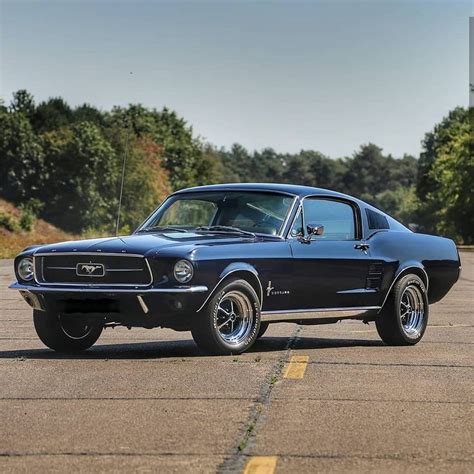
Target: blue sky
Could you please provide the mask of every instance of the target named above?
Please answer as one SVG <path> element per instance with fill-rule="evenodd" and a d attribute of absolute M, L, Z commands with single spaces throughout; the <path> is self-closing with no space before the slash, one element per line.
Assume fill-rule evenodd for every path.
<path fill-rule="evenodd" d="M 192 125 L 196 133 L 218 146 L 228 146 L 237 141 L 252 150 L 270 146 L 281 152 L 295 152 L 301 149 L 315 149 L 333 157 L 350 155 L 363 143 L 374 142 L 395 156 L 419 153 L 423 136 L 453 107 L 468 104 L 469 46 L 469 17 L 472 13 L 472 2 L 452 0 L 370 1 L 245 1 L 151 1 L 72 0 L 52 1 L 0 0 L 1 55 L 0 60 L 0 95 L 8 103 L 14 90 L 25 88 L 34 94 L 37 101 L 60 95 L 74 105 L 87 102 L 104 109 L 138 102 L 150 107 L 174 109 Z"/>

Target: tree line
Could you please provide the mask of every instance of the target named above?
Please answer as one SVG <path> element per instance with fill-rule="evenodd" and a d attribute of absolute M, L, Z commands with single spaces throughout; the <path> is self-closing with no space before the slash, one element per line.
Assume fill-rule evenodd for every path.
<path fill-rule="evenodd" d="M 59 96 L 36 104 L 33 96 L 27 90 L 18 90 L 9 104 L 0 103 L 0 195 L 66 230 L 78 233 L 86 231 L 112 232 L 117 213 L 123 156 L 127 156 L 121 219 L 123 233 L 133 230 L 171 191 L 185 187 L 224 182 L 274 182 L 291 183 L 328 188 L 357 196 L 383 210 L 416 230 L 446 235 L 465 243 L 474 243 L 474 210 L 473 187 L 474 169 L 473 112 L 462 108 L 455 108 L 423 138 L 421 156 L 392 157 L 373 143 L 364 144 L 349 157 L 332 158 L 314 150 L 301 150 L 298 154 L 280 153 L 271 148 L 251 152 L 237 143 L 229 149 L 218 148 L 195 135 L 191 126 L 173 111 L 166 108 L 159 110 L 133 105 L 102 111 L 89 104 L 72 107 Z"/>

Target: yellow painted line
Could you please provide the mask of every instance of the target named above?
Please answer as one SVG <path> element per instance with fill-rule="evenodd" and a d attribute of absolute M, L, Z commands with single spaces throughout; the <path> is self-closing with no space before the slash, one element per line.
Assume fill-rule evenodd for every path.
<path fill-rule="evenodd" d="M 255 456 L 250 458 L 245 467 L 243 474 L 273 474 L 276 466 L 277 460 L 277 456 Z"/>
<path fill-rule="evenodd" d="M 308 356 L 292 356 L 291 360 L 286 366 L 283 377 L 290 379 L 302 379 L 304 376 L 309 358 Z"/>

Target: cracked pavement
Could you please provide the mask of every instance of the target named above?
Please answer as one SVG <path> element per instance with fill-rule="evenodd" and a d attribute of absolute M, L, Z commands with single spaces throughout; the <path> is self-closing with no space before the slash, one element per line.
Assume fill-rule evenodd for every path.
<path fill-rule="evenodd" d="M 430 323 L 422 342 L 414 347 L 386 347 L 379 339 L 373 324 L 350 322 L 316 326 L 274 324 L 249 352 L 238 356 L 208 357 L 201 354 L 189 334 L 160 329 L 107 329 L 93 348 L 79 355 L 60 356 L 42 346 L 34 331 L 30 309 L 17 293 L 6 288 L 13 279 L 12 260 L 0 260 L 0 472 L 62 472 L 68 470 L 83 472 L 242 472 L 251 456 L 276 456 L 276 473 L 343 472 L 473 472 L 473 434 L 474 252 L 461 252 L 463 270 L 459 281 L 444 300 L 430 307 Z M 302 379 L 284 379 L 284 365 L 294 356 L 309 357 Z"/>

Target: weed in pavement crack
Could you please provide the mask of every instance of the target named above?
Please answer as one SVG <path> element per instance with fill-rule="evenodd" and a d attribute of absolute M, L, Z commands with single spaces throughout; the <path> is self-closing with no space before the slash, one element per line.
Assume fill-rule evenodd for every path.
<path fill-rule="evenodd" d="M 241 472 L 253 446 L 258 430 L 264 422 L 263 412 L 270 402 L 271 393 L 273 388 L 280 377 L 285 363 L 289 359 L 289 354 L 298 338 L 302 329 L 300 326 L 296 326 L 294 331 L 286 345 L 284 354 L 279 358 L 265 378 L 258 398 L 252 407 L 246 422 L 238 440 L 235 453 L 229 457 L 225 459 L 218 469 L 219 473 Z"/>

